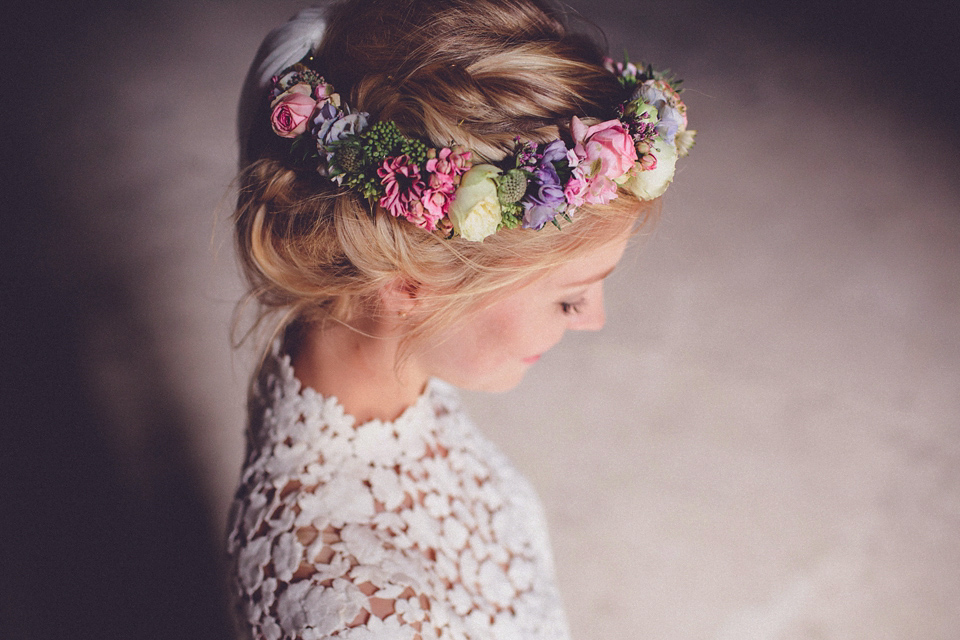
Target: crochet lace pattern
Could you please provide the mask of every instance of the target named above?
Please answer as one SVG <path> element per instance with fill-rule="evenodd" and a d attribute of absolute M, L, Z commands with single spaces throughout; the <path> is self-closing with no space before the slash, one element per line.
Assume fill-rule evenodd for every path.
<path fill-rule="evenodd" d="M 393 422 L 371 421 L 357 426 L 335 398 L 328 398 L 300 385 L 278 343 L 262 369 L 252 397 L 247 459 L 232 511 L 228 550 L 233 564 L 239 623 L 252 638 L 313 640 L 323 638 L 366 639 L 567 639 L 569 635 L 555 582 L 542 509 L 530 485 L 476 429 L 462 411 L 453 388 L 432 379 L 418 401 Z"/>

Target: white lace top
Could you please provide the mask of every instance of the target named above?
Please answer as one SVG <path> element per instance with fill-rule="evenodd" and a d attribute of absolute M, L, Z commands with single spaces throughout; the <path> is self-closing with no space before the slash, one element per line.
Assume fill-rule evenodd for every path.
<path fill-rule="evenodd" d="M 360 425 L 336 401 L 299 385 L 287 356 L 275 355 L 266 362 L 252 400 L 247 459 L 233 510 L 228 549 L 234 566 L 240 624 L 253 638 L 314 640 L 319 638 L 372 639 L 567 639 L 568 633 L 555 583 L 542 510 L 530 486 L 474 427 L 461 410 L 453 388 L 433 379 L 421 397 L 394 422 L 373 421 Z"/>

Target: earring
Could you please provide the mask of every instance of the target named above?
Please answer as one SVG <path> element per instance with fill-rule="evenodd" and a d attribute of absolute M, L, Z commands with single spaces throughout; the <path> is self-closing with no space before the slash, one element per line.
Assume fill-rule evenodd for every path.
<path fill-rule="evenodd" d="M 398 316 L 402 319 L 406 319 L 408 315 L 408 312 L 404 310 L 401 310 L 397 312 Z"/>

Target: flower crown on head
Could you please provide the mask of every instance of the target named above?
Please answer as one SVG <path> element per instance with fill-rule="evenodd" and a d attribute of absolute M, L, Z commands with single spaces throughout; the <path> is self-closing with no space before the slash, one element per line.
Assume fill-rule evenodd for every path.
<path fill-rule="evenodd" d="M 271 125 L 276 135 L 293 140 L 289 151 L 296 164 L 309 166 L 338 184 L 355 190 L 396 217 L 401 217 L 428 231 L 478 242 L 502 228 L 540 229 L 549 222 L 560 228 L 559 218 L 568 221 L 583 204 L 606 204 L 616 197 L 620 185 L 643 201 L 660 197 L 673 179 L 676 161 L 692 148 L 696 131 L 687 129 L 686 106 L 680 98 L 680 83 L 652 70 L 606 58 L 604 65 L 631 95 L 616 107 L 617 118 L 589 126 L 574 115 L 569 126 L 573 146 L 558 138 L 542 144 L 516 138 L 514 151 L 499 162 L 474 164 L 471 152 L 457 145 L 435 148 L 402 134 L 393 120 L 370 124 L 370 114 L 350 108 L 321 76 L 301 62 L 272 77 Z"/>

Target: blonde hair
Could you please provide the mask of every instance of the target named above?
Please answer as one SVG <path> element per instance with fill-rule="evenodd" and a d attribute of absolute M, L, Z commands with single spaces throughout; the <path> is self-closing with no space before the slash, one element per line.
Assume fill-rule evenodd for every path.
<path fill-rule="evenodd" d="M 376 312 L 381 289 L 399 279 L 419 289 L 417 322 L 405 339 L 408 346 L 437 335 L 476 305 L 562 263 L 605 244 L 655 217 L 659 203 L 642 203 L 624 190 L 610 205 L 581 208 L 563 228 L 501 230 L 480 243 L 439 237 L 370 204 L 355 192 L 343 189 L 313 172 L 295 170 L 285 163 L 285 141 L 271 133 L 265 98 L 260 116 L 254 120 L 243 156 L 249 160 L 241 175 L 235 227 L 240 260 L 251 286 L 250 296 L 260 304 L 259 320 L 276 311 L 282 314 L 281 324 L 292 321 L 304 325 L 328 319 L 348 324 L 359 313 Z M 555 140 L 573 117 L 609 119 L 622 96 L 617 78 L 602 68 L 602 53 L 593 41 L 569 32 L 547 7 L 536 0 L 357 0 L 332 6 L 326 34 L 312 64 L 356 108 L 371 113 L 372 121 L 393 120 L 406 135 L 430 141 L 434 146 L 461 144 L 488 162 L 502 159 L 518 137 L 538 142 Z"/>

